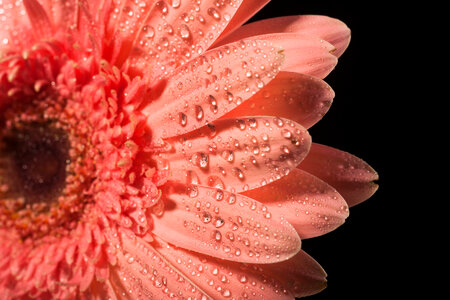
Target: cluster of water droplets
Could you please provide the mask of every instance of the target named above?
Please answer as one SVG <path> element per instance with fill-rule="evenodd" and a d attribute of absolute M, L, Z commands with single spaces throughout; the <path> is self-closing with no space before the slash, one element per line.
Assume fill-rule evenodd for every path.
<path fill-rule="evenodd" d="M 150 121 L 153 128 L 158 123 L 166 123 L 170 125 L 156 130 L 155 134 L 165 137 L 175 136 L 201 127 L 221 117 L 235 108 L 264 88 L 279 72 L 283 61 L 283 55 L 269 41 L 247 40 L 226 45 L 213 50 L 199 57 L 178 69 L 176 74 L 172 76 L 159 100 L 149 106 L 146 110 L 153 117 Z"/>
<path fill-rule="evenodd" d="M 135 35 L 134 47 L 137 49 L 138 59 L 158 65 L 161 72 L 166 72 L 169 65 L 177 66 L 202 53 L 214 42 L 229 22 L 242 1 L 238 0 L 217 0 L 213 2 L 198 0 L 194 1 L 182 0 L 160 0 L 153 3 L 146 1 L 138 1 L 134 4 L 123 7 L 121 12 L 118 7 L 115 12 L 115 16 L 120 19 L 120 30 L 128 34 Z"/>
<path fill-rule="evenodd" d="M 290 170 L 296 167 L 307 153 L 310 140 L 305 129 L 294 122 L 276 117 L 254 117 L 256 118 L 230 119 L 216 122 L 205 127 L 196 134 L 192 134 L 188 138 L 182 137 L 173 140 L 174 152 L 161 154 L 170 162 L 170 167 L 176 176 L 184 178 L 186 184 L 200 184 L 227 190 L 233 192 L 240 192 L 262 186 L 275 181 L 289 174 Z"/>
<path fill-rule="evenodd" d="M 216 188 L 210 188 L 194 185 L 189 185 L 186 191 L 187 198 L 182 195 L 175 196 L 180 209 L 184 210 L 178 217 L 182 223 L 182 227 L 186 230 L 186 235 L 193 239 L 199 239 L 202 243 L 206 253 L 233 260 L 234 259 L 254 262 L 270 260 L 274 261 L 283 259 L 287 253 L 299 245 L 292 238 L 290 229 L 284 220 L 272 220 L 272 214 L 267 207 L 254 200 Z"/>

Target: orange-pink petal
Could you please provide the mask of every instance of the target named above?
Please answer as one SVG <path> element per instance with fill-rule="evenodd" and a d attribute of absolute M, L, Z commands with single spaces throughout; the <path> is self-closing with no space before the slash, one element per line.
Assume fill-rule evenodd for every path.
<path fill-rule="evenodd" d="M 323 290 L 326 286 L 326 277 L 327 275 L 321 266 L 310 256 L 302 250 L 288 261 L 273 264 L 261 265 L 262 270 L 279 280 L 293 293 L 295 297 L 303 297 L 315 294 Z"/>
<path fill-rule="evenodd" d="M 2 52 L 8 49 L 23 49 L 23 47 L 34 43 L 34 37 L 28 33 L 30 26 L 29 18 L 25 17 L 26 13 L 22 0 L 4 0 L 0 2 L 0 51 L 0 58 L 2 58 Z"/>
<path fill-rule="evenodd" d="M 351 35 L 350 30 L 342 21 L 325 16 L 313 15 L 299 15 L 297 16 L 289 16 L 266 19 L 247 24 L 239 28 L 226 38 L 227 41 L 238 40 L 254 36 L 273 33 L 298 33 L 322 39 L 330 43 L 336 48 L 333 54 L 338 57 L 343 53 L 349 44 Z"/>
<path fill-rule="evenodd" d="M 378 187 L 374 181 L 378 180 L 378 173 L 364 161 L 349 153 L 324 145 L 313 143 L 310 151 L 308 155 L 298 168 L 308 172 L 327 182 L 337 190 L 345 199 L 349 206 L 353 206 L 366 200 L 374 194 Z"/>
<path fill-rule="evenodd" d="M 223 260 L 185 250 L 160 241 L 159 246 L 155 246 L 155 250 L 162 254 L 168 261 L 187 276 L 213 299 L 281 299 L 292 299 L 293 295 L 290 291 L 286 289 L 283 281 L 278 281 L 273 277 L 271 273 L 265 274 L 258 265 L 247 265 Z"/>
<path fill-rule="evenodd" d="M 164 1 L 155 1 L 153 7 L 145 21 L 139 29 L 131 51 L 128 60 L 133 68 L 143 72 L 147 69 L 151 69 L 152 78 L 163 76 L 206 51 L 227 26 L 242 2 L 242 0 L 219 1 L 207 0 L 199 2 L 174 0 L 170 2 Z"/>
<path fill-rule="evenodd" d="M 222 259 L 240 262 L 255 263 L 272 263 L 288 259 L 299 251 L 301 242 L 295 230 L 286 220 L 282 220 L 277 214 L 273 214 L 267 207 L 256 201 L 239 194 L 234 194 L 220 189 L 194 185 L 189 186 L 171 185 L 163 193 L 163 199 L 165 208 L 162 215 L 153 217 L 154 224 L 153 233 L 170 243 L 180 247 Z"/>
<path fill-rule="evenodd" d="M 328 233 L 343 224 L 348 215 L 348 207 L 345 201 L 334 188 L 316 177 L 298 169 L 295 169 L 288 175 L 277 181 L 260 188 L 245 192 L 244 195 L 261 202 L 265 205 L 273 212 L 277 213 L 291 223 L 297 231 L 299 235 L 302 239 L 319 236 Z"/>
<path fill-rule="evenodd" d="M 268 42 L 252 40 L 253 41 L 242 41 L 227 45 L 210 51 L 177 70 L 173 76 L 169 79 L 161 95 L 147 106 L 143 111 L 149 116 L 147 122 L 156 137 L 166 138 L 185 133 L 193 130 L 211 122 L 218 118 L 252 96 L 274 78 L 278 72 L 283 61 L 283 55 L 279 54 L 280 49 Z"/>
<path fill-rule="evenodd" d="M 49 37 L 52 32 L 52 25 L 50 21 L 49 17 L 44 9 L 40 3 L 36 0 L 23 0 L 23 4 L 24 6 L 33 29 L 33 33 L 37 39 L 44 39 Z"/>
<path fill-rule="evenodd" d="M 330 86 L 322 80 L 311 76 L 297 73 L 287 72 L 280 72 L 271 82 L 255 95 L 224 116 L 226 118 L 237 117 L 251 115 L 271 115 L 281 117 L 292 120 L 300 124 L 306 128 L 310 128 L 323 117 L 330 107 L 334 97 L 334 93 Z"/>
<path fill-rule="evenodd" d="M 167 140 L 171 147 L 170 151 L 159 155 L 158 158 L 164 160 L 169 166 L 170 175 L 169 179 L 185 184 L 198 184 L 225 189 L 235 193 L 256 188 L 277 180 L 286 175 L 299 164 L 308 153 L 311 139 L 307 131 L 300 125 L 292 121 L 276 117 L 265 117 L 261 116 L 242 119 L 221 119 L 186 135 Z"/>
<path fill-rule="evenodd" d="M 205 299 L 205 294 L 163 257 L 150 245 L 141 239 L 131 234 L 121 233 L 121 247 L 118 247 L 117 254 L 118 261 L 112 272 L 110 280 L 111 286 L 119 299 L 159 299 L 176 296 L 185 299 Z"/>
<path fill-rule="evenodd" d="M 246 22 L 267 4 L 271 0 L 244 0 L 237 11 L 228 25 L 222 33 L 217 39 L 216 43 L 224 38 L 233 32 Z"/>

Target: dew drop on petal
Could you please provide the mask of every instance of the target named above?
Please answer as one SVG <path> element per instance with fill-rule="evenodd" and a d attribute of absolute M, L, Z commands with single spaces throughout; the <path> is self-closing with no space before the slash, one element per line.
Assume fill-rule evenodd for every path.
<path fill-rule="evenodd" d="M 216 20 L 220 20 L 221 19 L 221 15 L 220 14 L 215 8 L 212 7 L 207 10 L 207 13 Z"/>
<path fill-rule="evenodd" d="M 179 121 L 180 125 L 184 127 L 185 125 L 186 127 L 187 121 L 187 117 L 184 113 L 180 112 L 179 115 Z"/>

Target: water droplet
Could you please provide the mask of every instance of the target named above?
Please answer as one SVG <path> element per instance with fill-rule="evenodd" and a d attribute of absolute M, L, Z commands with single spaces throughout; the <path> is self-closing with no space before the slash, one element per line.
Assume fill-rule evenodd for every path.
<path fill-rule="evenodd" d="M 273 122 L 279 127 L 283 127 L 284 125 L 284 121 L 280 118 L 277 117 L 273 119 Z"/>
<path fill-rule="evenodd" d="M 221 15 L 220 14 L 216 9 L 211 7 L 207 10 L 208 14 L 216 20 L 220 20 L 221 19 Z"/>
<path fill-rule="evenodd" d="M 198 196 L 198 187 L 194 185 L 192 185 L 187 187 L 187 194 L 190 196 L 188 197 L 194 198 Z"/>
<path fill-rule="evenodd" d="M 155 33 L 155 31 L 153 27 L 149 25 L 145 25 L 142 29 L 144 33 L 144 35 L 146 38 L 150 38 L 150 39 L 154 37 Z"/>
<path fill-rule="evenodd" d="M 249 127 L 254 128 L 258 127 L 257 126 L 257 122 L 255 118 L 250 118 L 249 117 L 248 122 Z"/>
<path fill-rule="evenodd" d="M 224 194 L 223 190 L 219 189 L 216 190 L 215 198 L 218 202 L 219 201 L 223 200 L 224 196 Z"/>
<path fill-rule="evenodd" d="M 185 125 L 186 127 L 187 121 L 187 117 L 184 113 L 180 112 L 179 115 L 179 121 L 180 125 L 184 127 Z"/>
<path fill-rule="evenodd" d="M 246 126 L 245 121 L 241 119 L 236 119 L 236 125 L 239 129 L 243 131 L 244 129 L 245 131 Z"/>
<path fill-rule="evenodd" d="M 223 219 L 219 217 L 217 217 L 215 223 L 215 227 L 218 228 L 222 227 L 224 224 L 225 223 Z"/>
<path fill-rule="evenodd" d="M 213 235 L 215 240 L 218 241 L 220 241 L 222 239 L 222 235 L 221 235 L 220 231 L 216 230 L 215 232 L 214 230 L 214 235 Z"/>
<path fill-rule="evenodd" d="M 199 184 L 200 182 L 198 175 L 194 172 L 194 171 L 191 170 L 187 171 L 187 184 Z"/>
<path fill-rule="evenodd" d="M 228 92 L 227 91 L 225 98 L 227 101 L 231 103 L 233 101 L 234 97 L 232 93 Z"/>
<path fill-rule="evenodd" d="M 210 95 L 209 94 L 208 99 L 210 106 L 210 108 L 213 113 L 217 113 L 218 112 L 218 108 L 217 101 L 214 96 Z"/>
<path fill-rule="evenodd" d="M 261 147 L 262 151 L 266 152 L 270 152 L 271 149 L 269 144 L 265 143 L 261 145 Z"/>
<path fill-rule="evenodd" d="M 283 153 L 288 154 L 290 153 L 290 151 L 288 147 L 284 145 L 283 144 L 280 148 L 280 149 Z"/>
<path fill-rule="evenodd" d="M 181 0 L 171 0 L 171 5 L 173 8 L 177 8 L 180 7 Z"/>
<path fill-rule="evenodd" d="M 190 30 L 188 26 L 184 24 L 183 23 L 180 27 L 180 29 L 179 33 L 181 37 L 182 38 L 186 40 L 191 38 L 191 34 Z"/>
<path fill-rule="evenodd" d="M 213 187 L 220 189 L 224 189 L 225 187 L 225 185 L 223 181 L 217 176 L 209 176 L 208 179 L 208 186 Z"/>
<path fill-rule="evenodd" d="M 222 152 L 221 157 L 227 161 L 229 162 L 233 162 L 234 160 L 234 152 L 230 150 L 226 150 Z"/>
<path fill-rule="evenodd" d="M 236 195 L 234 194 L 230 194 L 228 198 L 228 202 L 229 204 L 233 204 L 236 203 Z"/>
<path fill-rule="evenodd" d="M 205 212 L 204 212 L 201 219 L 204 224 L 205 222 L 205 224 L 210 222 L 211 220 L 211 215 L 209 213 Z"/>
<path fill-rule="evenodd" d="M 201 120 L 203 117 L 204 116 L 202 107 L 198 105 L 196 105 L 195 108 L 196 118 L 197 120 Z"/>
<path fill-rule="evenodd" d="M 290 139 L 292 137 L 292 133 L 288 130 L 287 129 L 283 129 L 281 132 L 282 136 L 285 138 Z"/>
<path fill-rule="evenodd" d="M 166 15 L 168 12 L 168 8 L 167 4 L 163 1 L 160 1 L 156 3 L 156 7 L 160 10 L 163 15 Z"/>
<path fill-rule="evenodd" d="M 234 175 L 240 179 L 241 180 L 243 180 L 245 176 L 244 175 L 243 171 L 242 170 L 238 168 L 234 168 L 233 171 L 234 171 Z"/>

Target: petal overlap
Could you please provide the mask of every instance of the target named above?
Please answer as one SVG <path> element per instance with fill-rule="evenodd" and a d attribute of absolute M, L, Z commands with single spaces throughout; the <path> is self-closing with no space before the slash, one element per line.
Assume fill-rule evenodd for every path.
<path fill-rule="evenodd" d="M 259 92 L 236 108 L 225 115 L 224 118 L 228 118 L 251 115 L 272 115 L 292 120 L 300 124 L 305 128 L 309 128 L 319 121 L 325 115 L 332 103 L 334 97 L 334 93 L 330 86 L 320 79 L 313 76 L 290 72 L 280 72 L 274 79 Z"/>
<path fill-rule="evenodd" d="M 358 204 L 370 198 L 377 190 L 378 186 L 374 181 L 378 180 L 378 173 L 364 161 L 349 153 L 324 145 L 313 143 L 309 155 L 298 168 L 308 172 L 327 182 L 337 190 L 344 198 L 350 207 Z"/>
<path fill-rule="evenodd" d="M 154 229 L 151 231 L 164 240 L 182 248 L 227 260 L 251 263 L 272 263 L 288 259 L 299 251 L 301 242 L 294 228 L 288 223 L 259 202 L 241 195 L 228 192 L 221 189 L 207 187 L 196 185 L 185 186 L 181 185 L 170 185 L 163 194 L 164 212 L 161 216 L 153 216 Z"/>
<path fill-rule="evenodd" d="M 242 41 L 220 47 L 210 51 L 177 70 L 164 87 L 164 91 L 143 110 L 149 117 L 147 123 L 153 130 L 155 136 L 165 138 L 186 133 L 213 121 L 234 108 L 253 95 L 273 79 L 279 71 L 285 57 L 280 53 L 282 49 L 266 41 L 251 40 L 253 41 Z M 162 128 L 159 124 L 166 124 Z"/>
<path fill-rule="evenodd" d="M 243 0 L 217 1 L 208 0 L 204 1 L 180 0 L 165 1 L 161 0 L 154 2 L 153 8 L 137 33 L 127 60 L 131 67 L 143 73 L 150 69 L 152 78 L 164 77 L 176 68 L 182 65 L 206 51 L 226 27 L 241 4 Z"/>
<path fill-rule="evenodd" d="M 181 136 L 166 141 L 172 146 L 169 152 L 159 154 L 158 159 L 166 161 L 169 166 L 170 179 L 185 184 L 200 184 L 220 188 L 234 192 L 240 192 L 256 188 L 277 180 L 286 175 L 299 164 L 308 153 L 311 139 L 305 128 L 298 124 L 289 120 L 276 117 L 260 117 L 232 119 L 222 119 L 201 128 L 191 133 Z"/>
<path fill-rule="evenodd" d="M 292 171 L 290 174 L 275 182 L 260 188 L 243 193 L 245 195 L 261 202 L 273 211 L 285 218 L 293 225 L 302 239 L 323 235 L 335 229 L 343 224 L 348 215 L 348 207 L 345 201 L 339 193 L 332 187 L 325 182 L 305 172 L 298 169 Z"/>

